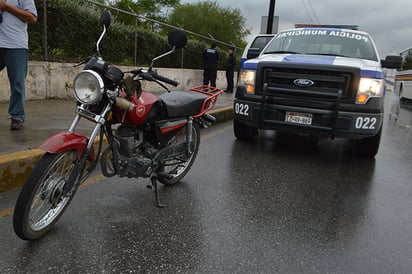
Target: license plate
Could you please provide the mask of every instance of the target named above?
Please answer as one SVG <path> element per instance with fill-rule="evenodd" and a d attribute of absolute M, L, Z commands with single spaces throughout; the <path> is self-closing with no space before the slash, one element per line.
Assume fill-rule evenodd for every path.
<path fill-rule="evenodd" d="M 286 122 L 301 124 L 307 125 L 311 125 L 312 123 L 312 117 L 313 115 L 309 113 L 304 113 L 290 112 L 286 112 L 285 119 Z"/>

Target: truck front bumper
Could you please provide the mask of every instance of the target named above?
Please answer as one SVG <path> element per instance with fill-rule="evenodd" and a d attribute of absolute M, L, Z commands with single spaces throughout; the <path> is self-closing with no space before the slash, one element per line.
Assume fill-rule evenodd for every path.
<path fill-rule="evenodd" d="M 268 129 L 275 130 L 290 131 L 335 137 L 357 139 L 374 136 L 379 132 L 383 122 L 383 113 L 366 113 L 346 111 L 318 109 L 280 105 L 278 104 L 263 104 L 258 102 L 234 99 L 234 119 L 235 119 L 247 125 L 261 129 Z"/>

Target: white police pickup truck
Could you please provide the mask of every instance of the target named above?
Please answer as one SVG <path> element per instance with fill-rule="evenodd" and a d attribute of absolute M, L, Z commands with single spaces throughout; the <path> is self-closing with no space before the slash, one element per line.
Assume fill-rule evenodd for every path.
<path fill-rule="evenodd" d="M 323 136 L 345 138 L 354 140 L 356 153 L 368 157 L 374 157 L 378 151 L 382 132 L 385 88 L 383 68 L 401 68 L 402 60 L 401 56 L 389 56 L 384 60 L 380 60 L 376 47 L 370 35 L 357 30 L 334 27 L 308 27 L 285 30 L 277 34 L 260 53 L 253 49 L 248 50 L 248 56 L 253 58 L 242 63 L 234 104 L 234 118 L 233 122 L 234 134 L 238 139 L 251 140 L 258 134 L 258 129 L 266 129 L 292 132 Z"/>

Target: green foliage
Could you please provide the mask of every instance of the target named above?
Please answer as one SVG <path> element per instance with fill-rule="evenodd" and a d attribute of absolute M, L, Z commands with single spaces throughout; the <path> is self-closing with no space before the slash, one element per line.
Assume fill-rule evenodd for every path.
<path fill-rule="evenodd" d="M 88 5 L 82 2 L 67 0 L 50 0 L 46 1 L 47 7 L 47 13 L 45 17 L 43 2 L 42 0 L 35 0 L 38 13 L 38 22 L 33 25 L 29 25 L 29 40 L 32 57 L 37 59 L 44 58 L 45 46 L 45 33 L 47 29 L 47 52 L 51 61 L 55 61 L 71 59 L 76 60 L 85 56 L 90 55 L 92 49 L 101 31 L 101 27 L 99 23 L 100 10 L 96 7 Z M 47 20 L 47 28 L 45 28 L 45 20 Z"/>
<path fill-rule="evenodd" d="M 403 64 L 403 65 L 402 69 L 405 70 L 412 69 L 412 56 L 408 56 L 405 60 Z"/>
<path fill-rule="evenodd" d="M 48 61 L 69 62 L 78 62 L 95 53 L 95 44 L 102 31 L 99 19 L 102 8 L 98 6 L 89 4 L 85 1 L 59 0 L 47 0 L 47 45 Z M 158 34 L 146 28 L 137 28 L 133 25 L 126 25 L 112 13 L 112 23 L 100 45 L 100 51 L 106 61 L 115 64 L 147 66 L 151 63 L 152 58 L 170 50 L 166 35 Z M 160 59 L 154 64 L 158 67 L 180 67 L 196 69 L 201 69 L 203 65 L 202 52 L 211 43 L 190 39 L 186 47 L 165 58 Z M 43 0 L 35 0 L 38 13 L 38 23 L 29 26 L 30 60 L 45 60 L 45 21 Z M 224 69 L 227 54 L 226 45 L 224 49 L 218 48 L 221 55 L 220 69 Z M 170 0 L 157 0 L 165 2 Z"/>
<path fill-rule="evenodd" d="M 176 7 L 169 17 L 168 22 L 169 24 L 179 26 L 186 30 L 202 34 L 202 35 L 207 36 L 211 35 L 215 39 L 221 41 L 226 41 L 234 44 L 238 47 L 242 47 L 245 45 L 244 40 L 247 35 L 250 34 L 250 30 L 244 28 L 245 19 L 241 14 L 239 9 L 222 8 L 215 2 L 207 1 L 205 2 L 198 2 L 194 4 L 187 4 Z"/>
<path fill-rule="evenodd" d="M 161 15 L 162 9 L 166 9 L 175 7 L 179 5 L 179 0 L 141 0 L 137 1 L 129 0 L 112 0 L 107 3 L 112 5 L 112 6 L 121 10 L 138 14 L 139 16 L 143 16 L 147 18 L 164 21 L 165 17 Z M 144 21 L 140 19 L 136 21 L 136 19 L 132 16 L 117 11 L 113 13 L 118 21 L 126 25 L 135 25 L 136 23 L 141 27 L 153 28 L 153 23 Z"/>

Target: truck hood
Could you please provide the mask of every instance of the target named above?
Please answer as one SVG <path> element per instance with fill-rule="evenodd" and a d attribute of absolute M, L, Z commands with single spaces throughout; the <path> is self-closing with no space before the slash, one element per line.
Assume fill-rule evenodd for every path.
<path fill-rule="evenodd" d="M 336 65 L 345 66 L 356 67 L 361 69 L 361 76 L 382 79 L 383 75 L 380 63 L 375 61 L 363 59 L 342 57 L 338 56 L 317 55 L 297 54 L 269 54 L 265 55 L 262 55 L 255 59 L 248 60 L 242 65 L 242 69 L 257 69 L 258 62 L 271 62 L 294 63 L 299 63 L 325 65 Z"/>

